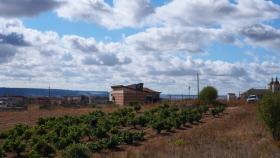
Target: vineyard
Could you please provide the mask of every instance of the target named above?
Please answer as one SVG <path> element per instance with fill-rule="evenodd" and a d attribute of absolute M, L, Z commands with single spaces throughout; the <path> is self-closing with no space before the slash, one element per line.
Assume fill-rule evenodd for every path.
<path fill-rule="evenodd" d="M 113 149 L 123 144 L 131 145 L 135 143 L 146 139 L 145 131 L 151 127 L 157 135 L 163 132 L 161 131 L 169 132 L 173 129 L 188 125 L 198 124 L 205 114 L 211 114 L 215 117 L 221 114 L 225 110 L 225 106 L 219 105 L 209 109 L 209 106 L 200 106 L 192 108 L 185 108 L 179 109 L 166 105 L 141 112 L 141 108 L 138 104 L 133 106 L 119 109 L 112 113 L 105 113 L 101 111 L 97 111 L 87 114 L 79 116 L 72 116 L 40 118 L 35 126 L 29 126 L 21 124 L 15 126 L 15 127 L 0 134 L 0 157 L 10 156 L 39 158 L 40 157 L 89 157 L 93 153 L 99 152 L 106 149 Z"/>

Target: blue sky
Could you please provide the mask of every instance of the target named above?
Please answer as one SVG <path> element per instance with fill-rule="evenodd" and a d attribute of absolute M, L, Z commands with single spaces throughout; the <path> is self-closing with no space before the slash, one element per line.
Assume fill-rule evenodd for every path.
<path fill-rule="evenodd" d="M 0 80 L 6 87 L 46 87 L 50 82 L 55 88 L 90 90 L 110 90 L 110 86 L 116 84 L 128 84 L 143 82 L 150 87 L 165 93 L 182 93 L 186 90 L 181 88 L 187 85 L 195 86 L 195 73 L 200 72 L 202 86 L 212 85 L 218 88 L 222 94 L 243 91 L 250 88 L 262 88 L 266 86 L 272 76 L 280 76 L 279 54 L 280 46 L 280 1 L 246 0 L 220 0 L 216 1 L 208 0 L 187 1 L 183 0 L 164 1 L 154 0 L 139 0 L 135 1 L 115 0 L 114 4 L 112 0 L 82 0 L 78 3 L 74 0 L 28 0 L 17 4 L 13 2 L 0 2 L 0 61 Z M 39 6 L 34 6 L 35 2 L 43 4 Z"/>
<path fill-rule="evenodd" d="M 103 26 L 98 25 L 83 21 L 70 21 L 60 18 L 53 12 L 49 11 L 41 14 L 36 17 L 28 17 L 22 18 L 25 26 L 42 31 L 53 31 L 57 32 L 60 36 L 67 35 L 76 35 L 84 37 L 94 37 L 98 41 L 111 41 L 115 42 L 123 40 L 123 36 L 128 36 L 144 30 L 144 28 L 125 28 L 114 30 L 110 30 Z M 217 60 L 222 60 L 230 62 L 237 62 L 241 60 L 251 61 L 254 60 L 253 58 L 248 56 L 245 52 L 256 52 L 261 59 L 268 52 L 273 52 L 278 50 L 266 50 L 258 47 L 256 48 L 249 46 L 238 46 L 216 42 L 209 47 L 204 50 L 209 54 L 207 55 L 203 55 L 199 54 L 194 57 L 199 57 L 204 59 Z M 280 20 L 278 19 L 273 21 L 263 22 L 276 28 L 280 28 Z M 167 3 L 167 1 L 161 1 L 155 0 L 151 1 L 152 5 L 156 7 L 161 6 Z M 113 5 L 113 0 L 105 0 L 108 4 Z M 280 0 L 274 0 L 274 2 L 280 4 Z M 227 51 L 229 53 L 223 53 Z"/>

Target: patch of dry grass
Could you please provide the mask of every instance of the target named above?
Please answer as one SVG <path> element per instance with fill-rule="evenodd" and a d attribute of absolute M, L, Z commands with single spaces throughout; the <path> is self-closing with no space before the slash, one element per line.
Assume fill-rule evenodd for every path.
<path fill-rule="evenodd" d="M 278 147 L 274 143 L 269 133 L 265 128 L 265 127 L 258 119 L 256 115 L 256 109 L 253 104 L 244 106 L 231 108 L 227 110 L 225 115 L 219 118 L 212 118 L 210 115 L 203 120 L 205 123 L 183 130 L 176 130 L 168 136 L 156 136 L 144 142 L 141 146 L 133 147 L 124 147 L 116 152 L 107 151 L 109 152 L 94 155 L 101 158 L 177 158 L 184 158 L 188 157 L 193 158 L 222 158 L 226 157 L 235 158 L 272 158 L 280 157 L 280 152 Z"/>

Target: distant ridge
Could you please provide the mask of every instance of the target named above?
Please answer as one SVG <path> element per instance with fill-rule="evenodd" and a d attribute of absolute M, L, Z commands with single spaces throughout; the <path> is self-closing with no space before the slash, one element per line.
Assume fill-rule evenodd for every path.
<path fill-rule="evenodd" d="M 0 87 L 0 96 L 17 96 L 36 97 L 44 97 L 49 96 L 49 89 L 30 88 L 10 88 Z M 99 96 L 108 97 L 109 95 L 109 93 L 105 91 L 85 91 L 71 90 L 55 89 L 51 89 L 51 96 L 54 97 L 73 96 L 79 96 L 83 95 L 90 96 Z"/>

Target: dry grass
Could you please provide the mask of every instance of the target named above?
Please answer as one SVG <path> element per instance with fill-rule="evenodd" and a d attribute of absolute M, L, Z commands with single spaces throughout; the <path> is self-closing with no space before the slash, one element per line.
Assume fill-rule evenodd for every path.
<path fill-rule="evenodd" d="M 154 136 L 154 138 L 149 139 L 139 146 L 131 147 L 124 146 L 119 149 L 119 151 L 110 151 L 95 155 L 95 157 L 106 158 L 183 158 L 187 157 L 194 158 L 219 158 L 223 157 L 236 158 L 272 158 L 280 157 L 280 152 L 278 147 L 274 143 L 270 135 L 261 122 L 257 119 L 254 105 L 243 105 L 245 106 L 229 108 L 224 116 L 217 118 L 213 118 L 209 116 L 202 121 L 206 122 L 191 128 L 180 130 L 176 130 L 169 135 Z"/>

